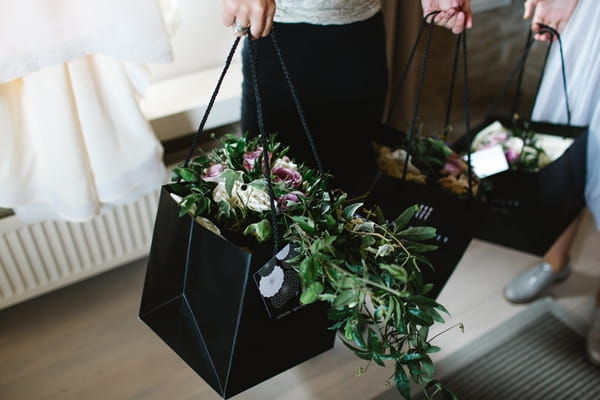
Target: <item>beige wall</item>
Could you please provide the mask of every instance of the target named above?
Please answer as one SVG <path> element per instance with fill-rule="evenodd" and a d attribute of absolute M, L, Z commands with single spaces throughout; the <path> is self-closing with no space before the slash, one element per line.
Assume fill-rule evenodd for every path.
<path fill-rule="evenodd" d="M 150 66 L 154 82 L 186 74 L 222 66 L 228 51 L 232 44 L 234 38 L 231 29 L 226 27 L 222 24 L 221 13 L 222 8 L 220 0 L 179 0 L 179 26 L 171 38 L 174 54 L 174 62 L 167 64 L 155 64 Z"/>

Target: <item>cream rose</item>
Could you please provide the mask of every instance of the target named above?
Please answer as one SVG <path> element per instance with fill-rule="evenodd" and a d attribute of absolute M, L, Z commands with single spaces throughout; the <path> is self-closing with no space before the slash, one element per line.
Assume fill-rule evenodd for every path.
<path fill-rule="evenodd" d="M 249 184 L 246 184 L 236 181 L 233 186 L 231 196 L 227 193 L 224 182 L 219 182 L 213 192 L 213 200 L 216 202 L 224 201 L 228 202 L 231 206 L 239 208 L 244 208 L 244 207 L 257 212 L 270 210 L 270 199 L 268 193 Z"/>

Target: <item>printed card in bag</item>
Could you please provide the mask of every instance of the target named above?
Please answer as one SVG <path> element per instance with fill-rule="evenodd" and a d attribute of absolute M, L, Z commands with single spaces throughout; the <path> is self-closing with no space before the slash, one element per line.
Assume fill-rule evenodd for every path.
<path fill-rule="evenodd" d="M 292 247 L 288 244 L 254 274 L 253 277 L 266 308 L 267 312 L 272 319 L 280 319 L 303 307 L 299 300 L 301 293 L 301 287 L 300 278 L 297 272 L 289 261 L 296 255 Z"/>

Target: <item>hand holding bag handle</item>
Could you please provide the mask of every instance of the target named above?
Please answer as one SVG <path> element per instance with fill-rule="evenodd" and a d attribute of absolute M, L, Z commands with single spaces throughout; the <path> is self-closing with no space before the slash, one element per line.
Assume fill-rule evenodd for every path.
<path fill-rule="evenodd" d="M 400 81 L 401 85 L 405 81 L 408 70 L 412 62 L 425 25 L 429 24 L 424 50 L 422 63 L 420 67 L 417 90 L 412 118 L 408 134 L 408 142 L 407 153 L 409 156 L 405 158 L 404 162 L 403 175 L 402 180 L 405 180 L 408 169 L 409 158 L 414 140 L 414 135 L 416 128 L 416 124 L 419 113 L 422 94 L 427 63 L 429 56 L 432 34 L 435 18 L 439 11 L 435 11 L 426 15 L 424 18 L 414 46 L 412 50 Z M 470 142 L 471 132 L 470 117 L 470 97 L 468 81 L 468 65 L 466 39 L 466 33 L 464 30 L 457 39 L 451 76 L 451 84 L 445 117 L 444 130 L 444 140 L 447 133 L 455 85 L 455 81 L 458 63 L 459 53 L 462 47 L 463 61 L 463 72 L 465 119 L 465 127 L 467 140 Z M 468 151 L 468 191 L 470 200 L 473 196 L 472 181 L 471 153 L 472 152 Z M 431 22 L 427 21 L 431 16 Z"/>
<path fill-rule="evenodd" d="M 536 41 L 531 30 L 529 30 L 528 37 L 523 51 L 513 70 L 507 78 L 499 94 L 492 104 L 487 114 L 490 116 L 494 114 L 502 97 L 505 95 L 513 79 L 518 74 L 513 102 L 511 111 L 511 115 L 515 115 L 521 96 L 522 83 L 525 71 L 525 67 L 531 48 Z M 540 33 L 547 33 L 556 38 L 559 45 L 563 86 L 567 116 L 567 125 L 571 125 L 571 112 L 568 92 L 566 72 L 566 66 L 562 41 L 559 32 L 547 25 L 541 25 L 540 29 Z M 549 56 L 552 48 L 553 40 L 549 45 L 543 62 L 542 69 L 537 85 L 533 103 L 528 116 L 531 116 L 535 105 L 535 100 L 540 90 Z"/>

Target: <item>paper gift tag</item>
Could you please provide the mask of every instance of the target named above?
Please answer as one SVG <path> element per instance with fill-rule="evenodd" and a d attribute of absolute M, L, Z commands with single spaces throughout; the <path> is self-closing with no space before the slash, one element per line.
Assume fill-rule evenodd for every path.
<path fill-rule="evenodd" d="M 288 260 L 295 256 L 293 248 L 288 244 L 254 274 L 253 277 L 270 318 L 279 319 L 305 306 L 300 303 L 301 287 L 300 279 L 297 272 L 289 262 Z"/>
<path fill-rule="evenodd" d="M 471 153 L 471 164 L 474 172 L 479 178 L 483 178 L 508 170 L 509 166 L 501 145 L 500 144 L 491 147 L 482 149 L 475 152 Z"/>

